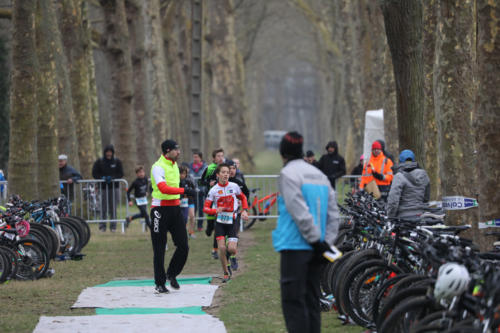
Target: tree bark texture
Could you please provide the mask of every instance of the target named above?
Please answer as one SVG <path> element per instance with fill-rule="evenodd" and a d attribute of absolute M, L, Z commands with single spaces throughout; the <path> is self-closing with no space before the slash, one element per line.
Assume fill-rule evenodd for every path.
<path fill-rule="evenodd" d="M 227 155 L 231 157 L 239 157 L 242 165 L 253 167 L 252 153 L 248 144 L 251 140 L 246 124 L 249 120 L 246 111 L 246 106 L 244 102 L 244 74 L 243 59 L 236 46 L 234 27 L 234 15 L 232 11 L 232 1 L 226 0 L 208 3 L 204 7 L 208 7 L 205 19 L 206 25 L 204 33 L 205 40 L 204 51 L 207 56 L 204 60 L 209 64 L 211 72 L 209 86 L 211 96 L 209 109 L 205 117 L 213 117 L 217 123 L 218 127 L 205 127 L 205 131 L 209 133 L 214 131 L 218 131 L 219 139 L 212 147 L 221 146 L 225 149 Z"/>
<path fill-rule="evenodd" d="M 498 1 L 477 0 L 477 15 L 478 33 L 477 40 L 478 44 L 477 51 L 478 77 L 479 87 L 478 86 L 477 112 L 474 125 L 476 136 L 478 163 L 476 170 L 477 174 L 479 194 L 478 200 L 479 204 L 479 221 L 486 221 L 500 218 L 500 194 L 498 190 L 500 182 L 500 170 L 497 165 L 500 160 L 500 137 L 498 133 L 498 127 L 500 123 L 500 97 L 499 93 L 500 81 L 499 71 L 500 67 L 500 5 Z M 489 242 L 481 238 L 482 250 L 491 249 L 491 242 L 495 240 L 490 237 Z"/>
<path fill-rule="evenodd" d="M 37 5 L 35 25 L 36 23 L 36 54 L 39 64 L 39 69 L 37 73 L 37 81 L 36 90 L 38 106 L 38 112 L 37 123 L 38 127 L 37 134 L 37 153 L 36 166 L 38 170 L 37 186 L 39 198 L 45 199 L 54 197 L 59 195 L 59 174 L 57 166 L 57 115 L 59 111 L 58 103 L 59 99 L 57 80 L 57 74 L 56 63 L 61 61 L 63 51 L 62 44 L 55 11 L 52 1 L 39 1 Z"/>
<path fill-rule="evenodd" d="M 71 84 L 69 76 L 69 66 L 65 51 L 62 44 L 62 38 L 61 36 L 63 15 L 62 8 L 62 1 L 58 1 L 55 9 L 58 16 L 59 27 L 58 35 L 59 47 L 55 47 L 56 57 L 61 60 L 56 61 L 56 65 L 58 94 L 57 135 L 58 142 L 57 146 L 59 154 L 66 154 L 68 157 L 68 163 L 78 169 L 80 166 L 78 151 L 78 142 L 76 132 L 76 127 L 72 101 Z"/>
<path fill-rule="evenodd" d="M 424 122 L 423 101 L 424 83 L 423 60 L 423 43 L 422 39 L 423 25 L 423 10 L 421 1 L 415 0 L 381 0 L 381 6 L 384 17 L 385 29 L 389 46 L 391 52 L 396 86 L 399 144 L 401 149 L 412 149 L 420 163 L 423 164 L 424 156 Z"/>
<path fill-rule="evenodd" d="M 423 30 L 424 48 L 423 52 L 424 70 L 424 130 L 425 134 L 424 139 L 424 144 L 425 154 L 423 158 L 430 181 L 431 187 L 431 198 L 441 198 L 441 180 L 439 176 L 439 165 L 437 156 L 438 148 L 437 126 L 435 117 L 434 106 L 433 75 L 435 57 L 436 33 L 437 26 L 436 21 L 437 10 L 439 5 L 439 1 L 432 0 L 424 2 L 424 26 Z"/>
<path fill-rule="evenodd" d="M 147 5 L 140 2 L 126 2 L 126 6 L 128 27 L 130 34 L 130 45 L 132 61 L 134 94 L 133 104 L 133 108 L 135 116 L 135 124 L 134 128 L 136 136 L 137 160 L 136 165 L 145 165 L 148 169 L 153 161 L 151 141 L 151 132 L 147 114 L 149 110 L 148 105 L 148 97 L 149 79 L 147 76 L 147 69 L 145 47 L 145 22 L 148 18 L 143 13 L 143 7 Z"/>
<path fill-rule="evenodd" d="M 172 112 L 168 108 L 168 99 L 167 74 L 165 50 L 163 46 L 164 42 L 164 37 L 162 27 L 162 20 L 159 0 L 152 0 L 145 3 L 145 47 L 147 58 L 147 70 L 151 92 L 150 111 L 148 115 L 152 130 L 151 146 L 152 150 L 150 153 L 153 160 L 161 153 L 160 144 L 172 134 L 171 130 L 172 126 L 169 120 Z"/>
<path fill-rule="evenodd" d="M 133 130 L 133 126 L 135 119 L 133 111 L 133 72 L 130 47 L 129 42 L 130 37 L 127 24 L 126 15 L 125 4 L 124 0 L 101 0 L 105 15 L 106 23 L 106 56 L 111 70 L 113 89 L 112 108 L 111 112 L 113 119 L 112 124 L 113 128 L 112 133 L 112 140 L 114 144 L 117 157 L 121 159 L 124 168 L 125 178 L 130 180 L 134 175 L 134 169 L 137 162 L 135 133 Z"/>
<path fill-rule="evenodd" d="M 13 13 L 12 78 L 10 128 L 9 157 L 9 184 L 8 188 L 9 194 L 19 194 L 24 200 L 31 200 L 37 198 L 37 177 L 35 164 L 36 158 L 35 152 L 37 123 L 36 76 L 38 69 L 35 44 L 35 16 L 36 2 L 32 0 L 14 1 L 13 6 Z"/>
<path fill-rule="evenodd" d="M 0 169 L 3 169 L 5 175 L 6 174 L 9 157 L 9 126 L 10 128 L 9 119 L 10 115 L 9 104 L 9 88 L 10 84 L 9 79 L 9 74 L 10 70 L 8 64 L 9 53 L 6 44 L 6 40 L 0 35 Z"/>
<path fill-rule="evenodd" d="M 96 156 L 94 137 L 94 125 L 90 97 L 90 80 L 88 52 L 87 50 L 90 46 L 88 35 L 83 25 L 84 20 L 81 0 L 62 0 L 62 23 L 61 27 L 65 49 L 69 65 L 69 71 L 73 108 L 75 117 L 77 139 L 79 144 L 78 151 L 80 162 L 80 172 L 85 179 L 91 177 L 91 168 Z"/>
<path fill-rule="evenodd" d="M 434 99 L 435 115 L 438 127 L 438 131 L 440 174 L 443 197 L 457 195 L 476 198 L 478 192 L 475 185 L 477 156 L 475 153 L 472 123 L 475 108 L 476 84 L 475 74 L 472 65 L 474 61 L 474 6 L 472 1 L 457 1 L 448 0 L 440 2 L 437 14 L 437 32 L 434 71 Z M 477 228 L 477 209 L 470 209 L 466 211 L 450 211 L 447 215 L 447 223 L 454 224 L 471 224 Z"/>
<path fill-rule="evenodd" d="M 191 30 L 191 8 L 190 1 L 178 2 L 174 1 L 169 4 L 165 11 L 163 19 L 163 33 L 167 66 L 167 79 L 169 120 L 172 122 L 171 127 L 171 136 L 176 139 L 181 146 L 184 147 L 184 152 L 189 154 L 190 140 L 191 133 L 190 128 L 191 110 L 190 106 L 191 80 L 191 41 L 192 37 Z M 181 158 L 187 161 L 192 157 L 188 155 Z"/>

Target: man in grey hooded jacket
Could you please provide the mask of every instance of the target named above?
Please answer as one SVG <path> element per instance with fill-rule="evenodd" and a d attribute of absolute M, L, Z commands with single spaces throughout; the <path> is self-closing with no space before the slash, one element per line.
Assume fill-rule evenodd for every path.
<path fill-rule="evenodd" d="M 403 150 L 399 156 L 400 165 L 397 173 L 394 177 L 388 197 L 386 210 L 389 217 L 408 218 L 413 218 L 422 213 L 430 197 L 430 181 L 426 171 L 420 168 L 415 160 L 415 154 L 410 150 Z"/>
<path fill-rule="evenodd" d="M 333 244 L 337 234 L 339 223 L 339 211 L 337 205 L 335 193 L 328 179 L 320 170 L 303 160 L 303 138 L 298 132 L 289 132 L 282 139 L 280 145 L 280 153 L 284 162 L 284 166 L 280 172 L 278 205 L 279 215 L 276 229 L 272 232 L 273 244 L 276 251 L 280 252 L 280 276 L 282 308 L 288 333 L 319 333 L 321 328 L 320 303 L 320 277 L 324 260 L 322 254 L 330 249 Z"/>

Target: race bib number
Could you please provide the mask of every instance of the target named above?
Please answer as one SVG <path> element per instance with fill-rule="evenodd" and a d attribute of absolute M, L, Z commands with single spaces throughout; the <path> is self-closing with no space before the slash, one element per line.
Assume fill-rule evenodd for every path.
<path fill-rule="evenodd" d="M 233 224 L 233 213 L 231 212 L 221 212 L 217 214 L 217 222 L 224 224 Z"/>
<path fill-rule="evenodd" d="M 182 198 L 180 202 L 180 207 L 188 207 L 188 198 Z"/>
<path fill-rule="evenodd" d="M 147 205 L 148 201 L 147 203 L 147 197 L 139 197 L 141 198 L 136 198 L 137 207 L 138 206 Z"/>

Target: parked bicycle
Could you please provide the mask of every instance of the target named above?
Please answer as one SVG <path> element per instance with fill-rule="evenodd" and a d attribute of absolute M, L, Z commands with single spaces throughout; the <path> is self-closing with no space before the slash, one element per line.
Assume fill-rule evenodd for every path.
<path fill-rule="evenodd" d="M 275 204 L 279 193 L 277 192 L 272 193 L 261 198 L 258 197 L 257 193 L 261 188 L 254 188 L 250 190 L 250 197 L 248 201 L 250 205 L 249 209 L 251 213 L 251 217 L 249 221 L 243 225 L 244 230 L 247 230 L 253 226 L 257 220 L 261 221 L 265 221 L 270 211 Z"/>
<path fill-rule="evenodd" d="M 366 193 L 361 192 L 347 197 L 345 206 L 339 208 L 350 220 L 340 227 L 336 244 L 345 254 L 323 271 L 321 285 L 326 299 L 332 299 L 333 308 L 337 310 L 341 319 L 346 323 L 351 322 L 382 333 L 411 332 L 496 332 L 500 326 L 500 267 L 500 256 L 496 245 L 492 252 L 480 253 L 477 245 L 459 235 L 463 231 L 468 230 L 470 226 L 448 226 L 443 224 L 443 216 L 435 212 L 424 214 L 416 219 L 389 219 L 381 205 Z"/>

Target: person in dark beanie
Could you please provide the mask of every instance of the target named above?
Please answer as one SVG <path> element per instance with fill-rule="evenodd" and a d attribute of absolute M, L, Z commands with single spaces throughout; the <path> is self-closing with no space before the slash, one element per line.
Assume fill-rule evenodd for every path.
<path fill-rule="evenodd" d="M 160 293 L 168 293 L 169 291 L 165 285 L 167 279 L 170 283 L 170 286 L 175 289 L 179 289 L 180 287 L 176 279 L 182 270 L 186 262 L 189 250 L 187 233 L 180 207 L 180 195 L 184 194 L 191 197 L 196 196 L 196 191 L 188 187 L 184 188 L 179 187 L 180 183 L 180 174 L 178 165 L 176 163 L 180 154 L 180 149 L 177 143 L 170 139 L 165 141 L 161 144 L 162 154 L 158 160 L 153 164 L 151 171 L 151 185 L 153 189 L 152 195 L 151 212 L 152 227 L 151 228 L 151 237 L 154 255 L 154 266 L 155 292 Z M 170 262 L 166 274 L 164 265 L 166 244 L 167 244 L 167 232 L 170 232 L 173 241 L 176 249 Z"/>
<path fill-rule="evenodd" d="M 319 168 L 328 178 L 333 188 L 335 189 L 335 184 L 336 180 L 346 174 L 345 160 L 338 152 L 338 145 L 336 141 L 330 141 L 326 146 L 327 154 L 322 155 L 319 161 Z"/>
<path fill-rule="evenodd" d="M 116 219 L 116 203 L 119 199 L 119 182 L 112 181 L 115 179 L 119 179 L 123 177 L 124 173 L 121 161 L 114 156 L 115 152 L 113 145 L 107 145 L 103 151 L 103 157 L 99 158 L 94 164 L 92 170 L 92 175 L 94 179 L 102 180 L 105 182 L 100 183 L 101 197 L 101 217 L 104 221 L 108 218 L 112 219 Z M 102 221 L 99 225 L 99 231 L 106 232 L 106 223 Z M 116 222 L 110 222 L 110 232 L 116 232 Z"/>
<path fill-rule="evenodd" d="M 306 153 L 305 157 L 305 161 L 313 165 L 318 168 L 319 168 L 319 162 L 315 159 L 315 155 L 313 151 L 312 150 L 308 150 Z"/>
<path fill-rule="evenodd" d="M 291 333 L 301 332 L 320 332 L 321 323 L 320 308 L 320 276 L 325 261 L 323 254 L 329 250 L 337 235 L 339 223 L 339 211 L 337 205 L 335 193 L 328 179 L 320 170 L 303 160 L 303 138 L 298 132 L 289 132 L 282 139 L 279 150 L 284 163 L 279 179 L 279 193 L 278 202 L 279 216 L 276 229 L 272 233 L 273 245 L 275 250 L 280 253 L 280 268 L 281 302 L 287 331 Z"/>

